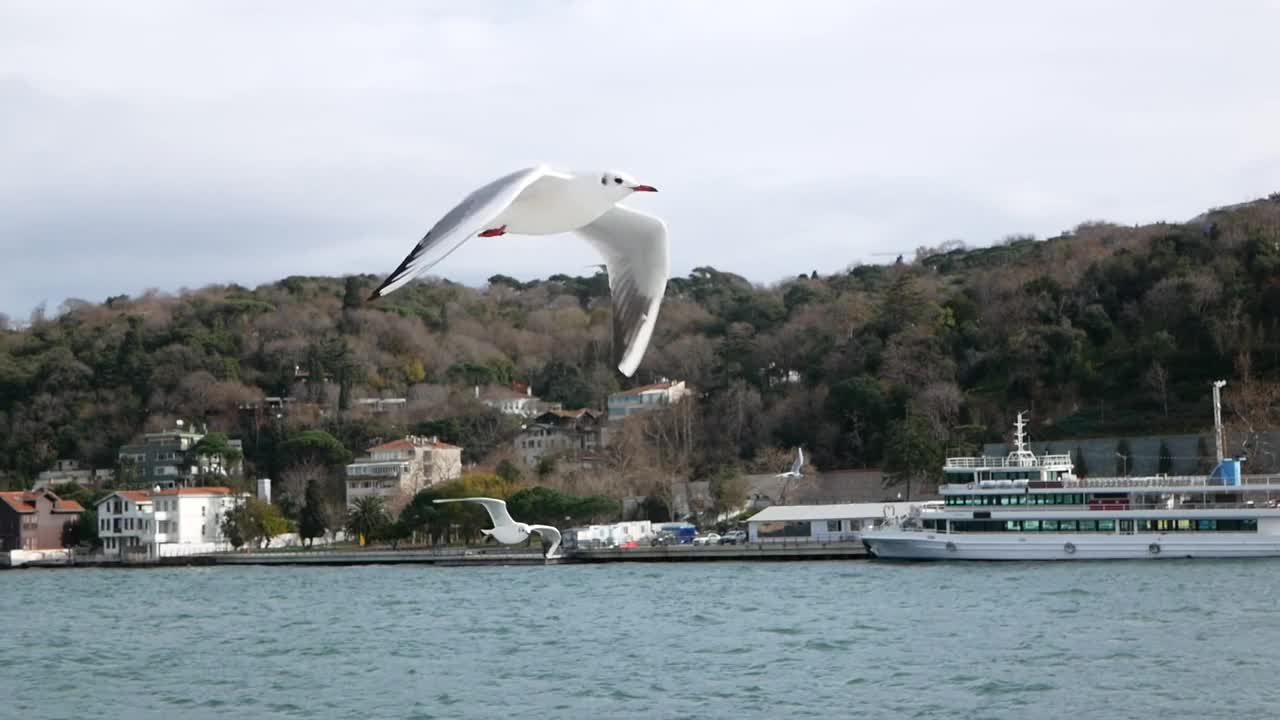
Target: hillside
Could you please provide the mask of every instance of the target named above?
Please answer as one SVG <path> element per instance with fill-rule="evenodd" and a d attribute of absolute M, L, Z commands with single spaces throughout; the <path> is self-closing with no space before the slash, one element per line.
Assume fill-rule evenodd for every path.
<path fill-rule="evenodd" d="M 1280 196 L 1209 212 L 1187 223 L 1125 227 L 1093 222 L 1046 241 L 1018 237 L 993 247 L 921 249 L 914 262 L 890 266 L 856 266 L 836 275 L 791 278 L 765 288 L 706 266 L 672 280 L 650 351 L 636 377 L 626 381 L 609 367 L 607 278 L 558 276 L 526 284 L 497 275 L 480 290 L 440 280 L 419 282 L 373 305 L 363 302 L 376 277 L 292 277 L 256 288 L 213 286 L 177 295 L 116 296 L 101 304 L 70 303 L 54 316 L 0 329 L 0 468 L 14 485 L 23 484 L 61 456 L 112 467 L 117 447 L 142 432 L 181 418 L 244 437 L 251 471 L 276 471 L 272 442 L 290 429 L 325 426 L 355 450 L 370 439 L 421 429 L 466 435 L 470 461 L 502 446 L 512 429 L 495 423 L 473 399 L 475 385 L 524 381 L 541 397 L 573 407 L 602 407 L 608 392 L 670 376 L 698 389 L 698 438 L 688 471 L 706 477 L 724 466 L 747 465 L 767 449 L 803 444 L 821 468 L 875 466 L 926 473 L 945 450 L 1000 438 L 1015 410 L 1030 409 L 1037 438 L 1200 429 L 1208 422 L 1209 380 L 1228 377 L 1229 418 L 1257 429 L 1274 426 L 1274 383 L 1280 380 Z M 353 400 L 378 395 L 409 398 L 403 415 L 366 417 Z M 274 421 L 244 410 L 271 395 L 297 397 L 297 409 Z"/>

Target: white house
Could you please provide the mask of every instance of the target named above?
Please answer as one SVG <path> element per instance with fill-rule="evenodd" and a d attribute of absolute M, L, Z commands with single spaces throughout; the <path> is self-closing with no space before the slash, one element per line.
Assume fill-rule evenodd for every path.
<path fill-rule="evenodd" d="M 423 488 L 460 477 L 462 468 L 460 447 L 439 441 L 437 437 L 421 437 L 409 435 L 402 439 L 382 444 L 368 449 L 369 455 L 346 466 L 346 498 L 349 507 L 361 496 L 377 496 L 390 500 L 397 496 L 410 497 Z"/>
<path fill-rule="evenodd" d="M 97 506 L 100 537 L 107 556 L 118 556 L 123 552 L 137 552 L 152 558 L 229 549 L 220 526 L 226 512 L 248 499 L 248 493 L 236 494 L 228 487 L 195 487 L 191 488 L 171 488 L 150 491 L 118 491 L 100 500 Z"/>
<path fill-rule="evenodd" d="M 661 408 L 676 403 L 690 392 L 683 381 L 665 381 L 660 383 L 643 386 L 620 392 L 610 394 L 608 398 L 608 420 L 614 421 L 623 419 L 637 412 L 642 412 Z"/>
<path fill-rule="evenodd" d="M 841 541 L 855 541 L 862 530 L 876 527 L 890 517 L 900 517 L 908 514 L 912 507 L 921 503 L 890 502 L 816 505 L 776 505 L 768 507 L 748 519 L 748 537 L 751 542 L 810 541 L 836 542 Z"/>

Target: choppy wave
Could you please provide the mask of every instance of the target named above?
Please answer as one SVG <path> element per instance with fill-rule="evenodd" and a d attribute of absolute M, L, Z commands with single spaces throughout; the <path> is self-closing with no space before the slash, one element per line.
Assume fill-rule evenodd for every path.
<path fill-rule="evenodd" d="M 1272 620 L 1270 601 L 1280 590 L 1280 562 L 1228 562 L 891 565 L 859 562 L 467 568 L 398 567 L 19 571 L 0 574 L 7 640 L 0 644 L 8 710 L 18 716 L 168 718 L 319 718 L 336 717 L 489 718 L 534 712 L 548 717 L 745 718 L 797 715 L 1019 719 L 1062 711 L 1078 717 L 1142 715 L 1169 718 L 1274 716 L 1272 668 L 1280 664 L 1280 631 Z"/>

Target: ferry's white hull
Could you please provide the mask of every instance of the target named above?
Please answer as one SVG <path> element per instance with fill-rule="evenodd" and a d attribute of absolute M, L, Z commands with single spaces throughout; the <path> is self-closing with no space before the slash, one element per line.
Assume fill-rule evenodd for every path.
<path fill-rule="evenodd" d="M 1280 535 L 1261 535 L 1254 533 L 1083 534 L 957 533 L 949 534 L 924 531 L 902 531 L 880 530 L 863 532 L 862 539 L 869 552 L 878 558 L 924 560 L 1074 560 L 1280 557 Z"/>

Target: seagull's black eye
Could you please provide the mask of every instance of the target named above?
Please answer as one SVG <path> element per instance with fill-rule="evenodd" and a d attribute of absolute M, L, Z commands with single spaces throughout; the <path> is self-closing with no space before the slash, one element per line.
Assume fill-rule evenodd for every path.
<path fill-rule="evenodd" d="M 602 175 L 601 181 L 602 185 L 607 185 L 608 176 L 604 175 L 603 177 Z"/>
<path fill-rule="evenodd" d="M 622 183 L 622 179 L 620 178 L 614 178 L 615 185 L 616 184 L 620 184 Z"/>

